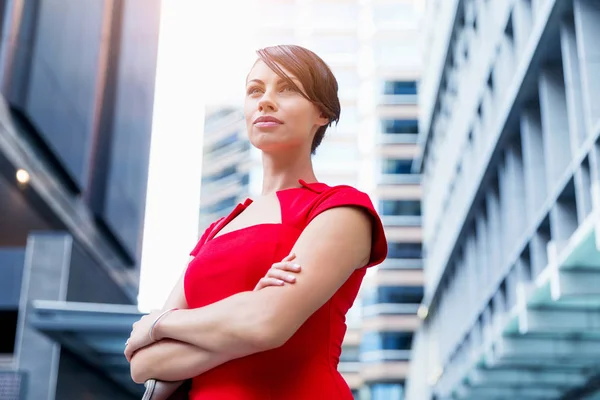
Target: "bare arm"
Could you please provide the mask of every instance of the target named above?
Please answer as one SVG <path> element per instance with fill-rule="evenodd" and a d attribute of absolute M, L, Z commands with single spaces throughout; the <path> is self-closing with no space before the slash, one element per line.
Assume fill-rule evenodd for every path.
<path fill-rule="evenodd" d="M 195 366 L 197 362 L 211 368 L 221 363 L 215 355 L 191 344 L 174 340 L 160 340 L 135 352 L 130 362 L 130 372 L 133 380 L 138 383 L 142 383 L 150 379 L 156 379 L 164 381 L 178 381 L 187 379 L 196 376 L 190 374 L 189 370 L 199 370 Z M 163 310 L 174 308 L 189 309 L 185 296 L 183 283 L 185 274 L 184 272 L 174 287 L 164 305 Z"/>
<path fill-rule="evenodd" d="M 371 221 L 365 212 L 352 207 L 339 207 L 325 211 L 319 215 L 306 227 L 292 250 L 303 271 L 294 285 L 266 288 L 257 292 L 243 292 L 200 309 L 175 311 L 160 321 L 155 330 L 157 337 L 189 343 L 220 355 L 228 359 L 232 359 L 278 347 L 287 341 L 305 321 L 335 293 L 355 269 L 362 267 L 368 262 L 371 248 Z"/>
<path fill-rule="evenodd" d="M 134 381 L 142 383 L 150 379 L 156 379 L 162 381 L 181 381 L 194 377 L 231 359 L 228 355 L 208 351 L 191 344 L 174 340 L 164 339 L 142 348 L 135 353 L 131 360 L 131 374 Z M 284 282 L 295 283 L 296 277 L 290 273 L 299 272 L 300 268 L 291 263 L 295 256 L 291 254 L 282 261 L 274 264 L 265 277 L 260 280 L 255 289 L 260 290 L 270 286 L 281 286 Z M 164 310 L 176 307 L 183 310 L 188 308 L 184 292 L 182 275 L 165 304 Z"/>

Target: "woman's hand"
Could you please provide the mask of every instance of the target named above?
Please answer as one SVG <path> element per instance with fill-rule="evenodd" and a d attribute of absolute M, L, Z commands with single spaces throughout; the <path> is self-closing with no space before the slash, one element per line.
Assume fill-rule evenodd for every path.
<path fill-rule="evenodd" d="M 301 268 L 299 265 L 292 262 L 296 257 L 294 253 L 291 253 L 280 262 L 273 264 L 264 277 L 260 279 L 253 291 L 257 291 L 270 286 L 282 286 L 286 283 L 292 284 L 296 282 L 296 274 L 300 273 Z"/>
<path fill-rule="evenodd" d="M 142 348 L 154 343 L 149 334 L 153 323 L 163 312 L 162 310 L 155 310 L 144 316 L 132 325 L 132 331 L 128 340 L 127 340 L 124 353 L 129 363 L 135 352 Z"/>

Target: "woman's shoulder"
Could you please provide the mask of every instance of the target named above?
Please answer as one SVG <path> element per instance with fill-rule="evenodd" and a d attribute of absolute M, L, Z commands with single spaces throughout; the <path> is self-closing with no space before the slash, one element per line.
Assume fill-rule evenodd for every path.
<path fill-rule="evenodd" d="M 339 207 L 352 207 L 361 209 L 372 218 L 372 236 L 373 240 L 372 253 L 368 266 L 374 265 L 380 263 L 387 255 L 387 242 L 383 225 L 370 197 L 366 192 L 362 191 L 351 185 L 338 185 L 332 186 L 322 183 L 305 184 L 312 192 L 311 198 L 301 212 L 304 226 L 308 225 L 315 217 L 328 210 Z"/>
<path fill-rule="evenodd" d="M 282 220 L 297 226 L 303 229 L 306 225 L 312 221 L 315 217 L 331 208 L 341 207 L 345 206 L 362 208 L 369 214 L 378 219 L 377 213 L 369 196 L 364 192 L 350 185 L 339 185 L 331 186 L 323 182 L 308 183 L 301 180 L 300 183 L 305 190 L 297 191 L 289 191 L 280 197 L 280 202 L 282 214 Z"/>
<path fill-rule="evenodd" d="M 314 183 L 308 183 L 301 181 L 302 184 L 313 193 L 311 199 L 314 207 L 328 205 L 335 205 L 342 206 L 346 204 L 350 206 L 354 205 L 366 207 L 375 211 L 370 196 L 365 192 L 353 186 L 344 184 L 331 186 L 325 183 L 320 182 Z"/>

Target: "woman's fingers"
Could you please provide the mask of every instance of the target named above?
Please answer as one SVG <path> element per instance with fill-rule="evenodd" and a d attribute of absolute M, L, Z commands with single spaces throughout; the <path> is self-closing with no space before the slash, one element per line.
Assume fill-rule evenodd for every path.
<path fill-rule="evenodd" d="M 266 277 L 278 279 L 285 282 L 290 283 L 295 283 L 296 277 L 292 272 L 297 272 L 299 271 L 290 265 L 279 265 L 276 267 L 275 265 L 267 272 Z"/>
<path fill-rule="evenodd" d="M 275 278 L 265 277 L 264 277 L 260 279 L 258 283 L 254 289 L 254 291 L 260 290 L 267 287 L 272 286 L 281 286 L 285 283 L 283 281 Z"/>
<path fill-rule="evenodd" d="M 282 262 L 291 261 L 296 258 L 296 257 L 295 253 L 291 253 L 283 259 Z"/>
<path fill-rule="evenodd" d="M 270 271 L 274 269 L 285 271 L 293 272 L 298 273 L 301 269 L 300 265 L 289 261 L 281 261 L 283 262 L 274 263 L 269 271 Z"/>
<path fill-rule="evenodd" d="M 273 286 L 281 286 L 287 283 L 295 283 L 297 277 L 293 274 L 299 273 L 301 269 L 300 265 L 292 262 L 296 257 L 294 253 L 292 253 L 279 262 L 273 264 L 266 274 L 257 284 L 254 290 L 259 290 L 266 287 Z"/>

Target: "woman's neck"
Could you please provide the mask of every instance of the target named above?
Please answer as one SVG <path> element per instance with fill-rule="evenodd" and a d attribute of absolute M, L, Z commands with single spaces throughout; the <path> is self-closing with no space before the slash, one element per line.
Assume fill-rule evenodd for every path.
<path fill-rule="evenodd" d="M 263 153 L 262 159 L 263 163 L 263 176 L 262 195 L 267 195 L 283 189 L 298 187 L 298 180 L 302 179 L 308 182 L 316 182 L 317 180 L 314 173 L 310 153 L 306 156 L 296 156 L 288 154 L 279 157 Z"/>

